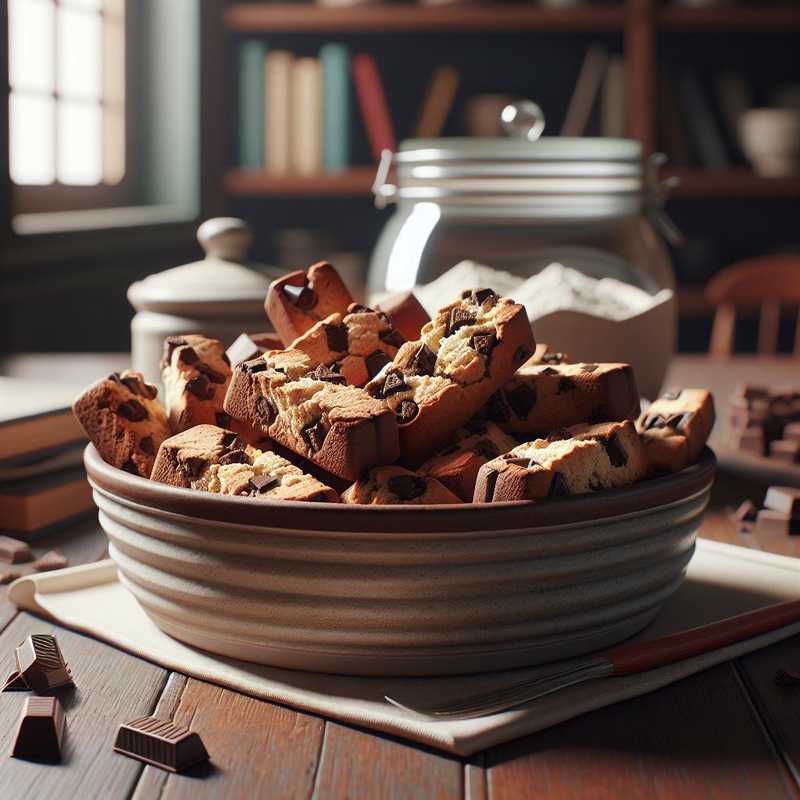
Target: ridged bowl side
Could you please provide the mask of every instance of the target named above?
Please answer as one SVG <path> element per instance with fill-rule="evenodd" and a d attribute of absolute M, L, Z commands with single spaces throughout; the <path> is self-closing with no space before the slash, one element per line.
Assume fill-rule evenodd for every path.
<path fill-rule="evenodd" d="M 504 509 L 476 506 L 448 511 L 438 506 L 401 514 L 403 529 L 383 509 L 328 507 L 321 518 L 318 504 L 266 504 L 239 498 L 213 498 L 226 504 L 201 507 L 195 515 L 185 496 L 201 494 L 159 485 L 154 496 L 144 481 L 112 469 L 87 450 L 87 465 L 112 557 L 119 566 L 121 579 L 156 623 L 176 639 L 219 654 L 281 667 L 351 674 L 449 674 L 515 667 L 576 655 L 611 645 L 643 628 L 682 581 L 713 480 L 713 455 L 708 451 L 700 464 L 677 476 L 651 481 L 647 491 L 605 492 L 605 498 L 578 498 L 552 503 L 558 513 L 532 504 L 510 504 Z"/>

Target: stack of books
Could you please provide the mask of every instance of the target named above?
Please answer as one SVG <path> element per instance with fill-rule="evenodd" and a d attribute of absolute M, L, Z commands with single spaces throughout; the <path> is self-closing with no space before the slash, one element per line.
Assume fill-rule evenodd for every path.
<path fill-rule="evenodd" d="M 24 539 L 30 539 L 94 510 L 91 492 L 82 463 L 82 452 L 86 442 L 85 434 L 71 411 L 71 402 L 81 389 L 56 383 L 0 376 L 0 533 Z"/>

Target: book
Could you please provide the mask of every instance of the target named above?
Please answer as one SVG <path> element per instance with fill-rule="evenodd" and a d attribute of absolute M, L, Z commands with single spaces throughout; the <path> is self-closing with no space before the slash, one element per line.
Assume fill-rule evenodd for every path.
<path fill-rule="evenodd" d="M 415 134 L 417 138 L 432 138 L 441 136 L 448 115 L 452 107 L 460 81 L 459 71 L 454 66 L 444 65 L 435 70 L 432 76 L 420 111 Z"/>
<path fill-rule="evenodd" d="M 659 128 L 658 132 L 660 146 L 669 158 L 670 163 L 680 165 L 688 165 L 691 161 L 690 150 L 687 135 L 678 100 L 672 83 L 663 69 L 659 78 L 659 97 L 660 101 L 659 116 Z"/>
<path fill-rule="evenodd" d="M 608 62 L 605 76 L 602 87 L 602 136 L 618 138 L 625 136 L 625 96 L 624 63 L 622 57 L 614 56 Z"/>
<path fill-rule="evenodd" d="M 727 152 L 722 134 L 710 104 L 697 77 L 689 70 L 683 72 L 680 83 L 680 96 L 683 112 L 690 135 L 690 142 L 701 165 L 710 168 L 723 168 L 731 166 L 731 161 Z"/>
<path fill-rule="evenodd" d="M 343 44 L 329 43 L 320 48 L 319 56 L 322 72 L 323 107 L 322 112 L 322 134 L 323 168 L 328 171 L 338 171 L 348 168 L 350 160 L 350 128 L 351 106 L 350 77 L 350 56 L 348 48 Z"/>
<path fill-rule="evenodd" d="M 396 140 L 387 100 L 375 60 L 370 54 L 360 53 L 353 58 L 352 69 L 356 92 L 371 150 L 375 161 L 379 161 L 384 150 L 396 151 Z"/>
<path fill-rule="evenodd" d="M 33 454 L 28 454 L 9 459 L 0 460 L 0 483 L 30 478 L 57 472 L 72 467 L 77 467 L 82 464 L 85 441 L 80 441 Z"/>
<path fill-rule="evenodd" d="M 291 114 L 290 89 L 293 58 L 291 53 L 281 50 L 269 51 L 264 62 L 265 78 L 264 82 L 265 90 L 265 155 L 264 159 L 266 170 L 278 174 L 287 174 L 290 170 Z"/>
<path fill-rule="evenodd" d="M 300 58 L 295 60 L 291 68 L 290 99 L 290 144 L 289 151 L 291 172 L 298 175 L 313 175 L 321 172 L 322 160 L 322 74 L 319 60 L 314 58 Z"/>
<path fill-rule="evenodd" d="M 36 478 L 0 484 L 0 518 L 4 530 L 31 534 L 91 511 L 94 507 L 92 491 L 82 467 Z"/>
<path fill-rule="evenodd" d="M 84 387 L 52 382 L 10 377 L 0 377 L 0 462 L 39 452 L 69 443 L 85 441 L 86 435 L 71 410 L 71 403 Z"/>
<path fill-rule="evenodd" d="M 245 168 L 260 169 L 264 167 L 265 93 L 265 81 L 264 66 L 267 50 L 266 44 L 259 40 L 251 39 L 242 43 L 239 50 L 239 96 L 238 101 L 239 165 Z"/>
<path fill-rule="evenodd" d="M 594 45 L 589 47 L 580 70 L 574 91 L 570 101 L 560 133 L 563 136 L 580 136 L 586 134 L 590 116 L 600 89 L 609 59 L 607 48 L 601 45 Z"/>
<path fill-rule="evenodd" d="M 740 121 L 745 113 L 753 107 L 752 94 L 745 80 L 739 75 L 727 72 L 717 76 L 715 82 L 716 95 L 724 126 L 727 142 L 733 153 L 735 159 L 740 163 L 747 163 L 748 160 L 742 149 L 739 132 Z"/>

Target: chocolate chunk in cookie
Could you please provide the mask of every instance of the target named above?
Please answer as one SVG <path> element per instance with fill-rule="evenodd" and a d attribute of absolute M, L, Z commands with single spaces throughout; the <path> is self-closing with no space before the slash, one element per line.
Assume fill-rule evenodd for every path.
<path fill-rule="evenodd" d="M 570 496 L 569 488 L 564 478 L 559 471 L 555 471 L 553 474 L 548 496 L 551 498 Z"/>
<path fill-rule="evenodd" d="M 467 326 L 474 325 L 476 321 L 476 316 L 471 312 L 466 309 L 460 307 L 456 307 L 451 310 L 445 333 L 446 336 L 450 336 L 462 327 Z"/>
<path fill-rule="evenodd" d="M 263 426 L 270 426 L 277 416 L 277 410 L 270 397 L 261 396 L 256 400 L 255 407 L 255 415 L 259 423 Z"/>
<path fill-rule="evenodd" d="M 576 383 L 571 377 L 564 376 L 559 379 L 557 393 L 560 394 L 569 393 L 567 392 L 575 391 L 576 387 Z"/>
<path fill-rule="evenodd" d="M 324 327 L 328 349 L 335 353 L 342 353 L 348 351 L 348 332 L 347 327 L 343 324 L 325 324 Z"/>
<path fill-rule="evenodd" d="M 406 399 L 401 401 L 396 410 L 396 413 L 400 423 L 403 424 L 410 422 L 417 416 L 419 409 L 418 404 L 411 400 Z"/>
<path fill-rule="evenodd" d="M 370 378 L 370 379 L 376 376 L 385 365 L 391 361 L 391 360 L 383 351 L 377 350 L 366 357 L 365 362 L 367 372 Z"/>
<path fill-rule="evenodd" d="M 219 459 L 219 465 L 237 464 L 235 463 L 250 464 L 250 460 L 245 449 L 235 449 L 223 454 Z"/>
<path fill-rule="evenodd" d="M 410 366 L 415 375 L 421 375 L 433 376 L 435 371 L 437 356 L 427 345 L 422 344 L 415 353 L 410 362 Z"/>
<path fill-rule="evenodd" d="M 628 460 L 627 454 L 620 444 L 618 437 L 616 433 L 612 433 L 611 435 L 599 438 L 600 442 L 607 454 L 610 462 L 613 467 L 621 467 L 625 466 Z"/>
<path fill-rule="evenodd" d="M 393 328 L 389 330 L 380 332 L 379 337 L 381 341 L 390 346 L 399 349 L 404 344 L 406 340 L 396 329 Z"/>
<path fill-rule="evenodd" d="M 425 493 L 427 486 L 427 482 L 425 478 L 419 476 L 409 475 L 398 475 L 389 479 L 387 483 L 387 488 L 399 499 L 405 501 L 413 499 L 420 496 Z"/>
<path fill-rule="evenodd" d="M 536 393 L 534 389 L 525 384 L 520 384 L 505 393 L 506 400 L 516 416 L 522 419 L 527 416 L 536 403 Z"/>
<path fill-rule="evenodd" d="M 290 284 L 285 284 L 282 288 L 284 293 L 293 305 L 302 310 L 309 310 L 315 306 L 317 302 L 317 295 L 305 282 L 302 286 L 298 286 Z"/>
<path fill-rule="evenodd" d="M 402 374 L 398 372 L 389 372 L 384 382 L 381 394 L 384 398 L 401 391 L 406 391 L 408 387 L 403 378 Z"/>
<path fill-rule="evenodd" d="M 201 375 L 186 382 L 186 391 L 201 400 L 209 400 L 213 398 L 215 394 L 215 390 L 208 378 L 205 375 Z"/>
<path fill-rule="evenodd" d="M 223 384 L 227 381 L 227 376 L 215 370 L 205 363 L 197 363 L 195 367 L 196 370 L 206 377 L 213 383 L 218 384 Z"/>
<path fill-rule="evenodd" d="M 268 366 L 265 360 L 261 358 L 258 358 L 253 360 L 244 362 L 239 365 L 239 367 L 245 374 L 253 374 L 262 372 L 267 370 Z"/>
<path fill-rule="evenodd" d="M 263 494 L 279 485 L 280 481 L 276 476 L 260 475 L 255 475 L 249 480 L 249 484 L 252 488 L 255 494 Z"/>
<path fill-rule="evenodd" d="M 139 449 L 144 453 L 151 456 L 155 455 L 155 448 L 154 441 L 152 436 L 144 436 L 139 442 Z"/>
<path fill-rule="evenodd" d="M 124 418 L 132 422 L 139 422 L 148 419 L 148 413 L 146 409 L 141 403 L 134 399 L 131 399 L 119 404 L 117 408 L 117 413 Z"/>
<path fill-rule="evenodd" d="M 322 422 L 318 420 L 305 427 L 302 431 L 302 436 L 312 451 L 316 452 L 322 449 L 327 432 Z"/>
<path fill-rule="evenodd" d="M 179 354 L 179 361 L 184 364 L 189 365 L 195 364 L 200 359 L 193 347 L 184 347 Z"/>
<path fill-rule="evenodd" d="M 488 356 L 497 343 L 497 336 L 492 332 L 480 332 L 473 335 L 470 341 L 470 346 L 484 356 Z"/>
<path fill-rule="evenodd" d="M 520 345 L 516 350 L 513 356 L 513 360 L 515 364 L 521 364 L 530 356 L 531 352 L 531 348 L 524 345 Z"/>
<path fill-rule="evenodd" d="M 487 406 L 487 415 L 492 421 L 499 422 L 507 422 L 511 416 L 511 411 L 506 401 L 502 392 L 497 392 L 490 397 Z"/>

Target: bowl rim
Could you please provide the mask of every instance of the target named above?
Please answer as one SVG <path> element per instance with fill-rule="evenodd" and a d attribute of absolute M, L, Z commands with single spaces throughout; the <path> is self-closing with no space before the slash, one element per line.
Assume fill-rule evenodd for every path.
<path fill-rule="evenodd" d="M 516 528 L 527 529 L 598 520 L 645 511 L 689 498 L 710 488 L 716 467 L 716 456 L 707 446 L 697 462 L 678 473 L 643 481 L 632 486 L 547 502 L 519 501 L 480 504 L 393 506 L 318 503 L 306 501 L 275 501 L 202 492 L 149 480 L 114 467 L 103 460 L 92 443 L 84 450 L 84 462 L 89 480 L 95 490 L 152 509 L 206 520 L 268 528 L 312 530 L 323 532 L 403 532 L 449 533 L 459 531 L 505 531 Z"/>

